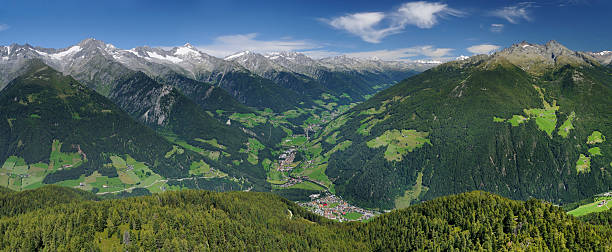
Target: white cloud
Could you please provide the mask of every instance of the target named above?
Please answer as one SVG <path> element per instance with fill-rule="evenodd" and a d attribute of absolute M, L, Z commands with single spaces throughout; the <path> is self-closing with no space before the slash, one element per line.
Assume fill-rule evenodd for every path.
<path fill-rule="evenodd" d="M 242 34 L 222 36 L 218 37 L 210 44 L 197 46 L 198 49 L 208 54 L 218 57 L 224 57 L 239 51 L 247 50 L 260 53 L 264 53 L 280 51 L 290 51 L 309 50 L 319 48 L 321 47 L 314 43 L 304 40 L 293 40 L 289 39 L 273 40 L 260 40 L 256 39 L 258 33 L 251 33 L 249 34 Z"/>
<path fill-rule="evenodd" d="M 467 52 L 468 51 L 475 54 L 488 54 L 500 48 L 500 46 L 488 44 L 483 44 L 479 45 L 475 45 L 467 48 Z"/>
<path fill-rule="evenodd" d="M 421 1 L 417 2 L 411 2 L 403 4 L 397 11 L 394 15 L 398 23 L 402 25 L 409 24 L 414 25 L 420 28 L 432 28 L 437 22 L 438 17 L 448 15 L 457 16 L 461 16 L 464 14 L 457 10 L 450 8 L 445 4 L 439 3 L 433 3 Z"/>
<path fill-rule="evenodd" d="M 438 18 L 450 15 L 455 16 L 460 16 L 464 13 L 449 7 L 445 4 L 432 2 L 419 1 L 417 2 L 409 2 L 402 5 L 396 10 L 387 13 L 381 12 L 366 12 L 349 14 L 329 20 L 321 19 L 336 29 L 344 30 L 358 36 L 363 40 L 370 43 L 380 43 L 382 39 L 390 35 L 399 33 L 404 30 L 407 25 L 413 25 L 422 29 L 431 28 L 438 23 Z"/>
<path fill-rule="evenodd" d="M 499 17 L 505 19 L 509 22 L 513 24 L 517 24 L 522 20 L 531 21 L 530 13 L 529 9 L 533 7 L 533 2 L 523 2 L 514 6 L 510 6 L 495 10 L 490 13 L 493 16 Z"/>
<path fill-rule="evenodd" d="M 420 46 L 406 48 L 402 48 L 390 50 L 382 50 L 370 51 L 358 52 L 346 53 L 344 54 L 350 57 L 371 59 L 369 58 L 377 58 L 382 60 L 395 61 L 413 61 L 415 57 L 422 58 L 424 57 L 429 60 L 437 60 L 444 61 L 452 59 L 451 52 L 455 50 L 451 48 L 436 48 L 430 45 Z"/>
<path fill-rule="evenodd" d="M 504 27 L 504 24 L 491 24 L 490 29 L 491 32 L 495 32 L 498 33 L 502 31 Z"/>
<path fill-rule="evenodd" d="M 0 24 L 0 31 L 2 31 L 6 30 L 10 28 L 10 26 L 6 24 Z"/>

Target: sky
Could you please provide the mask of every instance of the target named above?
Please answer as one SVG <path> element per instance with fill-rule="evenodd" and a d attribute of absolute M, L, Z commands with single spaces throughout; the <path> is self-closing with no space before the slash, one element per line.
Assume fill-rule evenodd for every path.
<path fill-rule="evenodd" d="M 346 54 L 350 56 L 369 58 L 374 57 L 387 60 L 449 60 L 459 56 L 493 52 L 523 41 L 541 44 L 553 39 L 573 50 L 586 51 L 612 50 L 612 0 L 547 0 L 526 2 L 499 0 L 426 1 L 354 0 L 349 1 L 289 0 L 242 1 L 236 0 L 203 1 L 185 0 L 2 0 L 0 7 L 0 46 L 15 43 L 51 48 L 65 48 L 92 37 L 125 49 L 141 46 L 173 47 L 189 43 L 214 56 L 223 57 L 239 51 L 248 50 L 263 53 L 278 51 L 298 51 L 317 58 Z"/>

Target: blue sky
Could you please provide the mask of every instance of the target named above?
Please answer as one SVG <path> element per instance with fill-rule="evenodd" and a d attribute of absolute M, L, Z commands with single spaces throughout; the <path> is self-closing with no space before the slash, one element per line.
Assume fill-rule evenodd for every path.
<path fill-rule="evenodd" d="M 483 53 L 523 41 L 542 43 L 554 39 L 574 50 L 597 51 L 612 49 L 612 0 L 551 0 L 524 2 L 497 0 L 437 1 L 421 1 L 357 0 L 347 1 L 289 0 L 243 1 L 231 0 L 209 1 L 181 0 L 101 0 L 97 1 L 55 0 L 4 0 L 0 7 L 0 44 L 27 43 L 35 46 L 59 48 L 67 47 L 89 37 L 93 37 L 122 48 L 130 48 L 143 45 L 168 47 L 181 45 L 188 42 L 213 55 L 222 57 L 237 51 L 246 50 L 265 52 L 284 50 L 299 51 L 315 57 L 343 54 L 364 57 L 377 57 L 391 60 L 450 59 L 460 55 Z"/>

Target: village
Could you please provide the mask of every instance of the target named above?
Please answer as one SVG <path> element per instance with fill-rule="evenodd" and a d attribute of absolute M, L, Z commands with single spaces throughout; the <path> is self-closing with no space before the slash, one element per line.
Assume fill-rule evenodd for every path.
<path fill-rule="evenodd" d="M 326 192 L 325 195 L 317 194 L 310 195 L 311 201 L 307 202 L 298 202 L 299 205 L 312 212 L 329 219 L 341 222 L 352 221 L 365 221 L 375 216 L 380 214 L 380 213 L 353 206 L 349 204 L 338 196 Z"/>

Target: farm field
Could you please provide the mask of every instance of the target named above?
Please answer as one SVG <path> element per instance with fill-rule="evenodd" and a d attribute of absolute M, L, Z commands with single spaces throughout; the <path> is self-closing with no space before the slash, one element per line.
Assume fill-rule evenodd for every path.
<path fill-rule="evenodd" d="M 607 211 L 608 210 L 612 208 L 612 197 L 601 197 L 596 199 L 593 203 L 586 204 L 568 212 L 568 214 L 575 216 L 582 216 L 590 213 Z"/>

